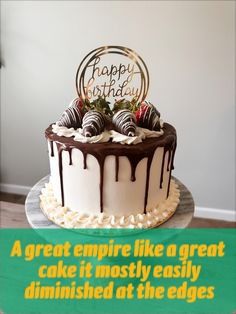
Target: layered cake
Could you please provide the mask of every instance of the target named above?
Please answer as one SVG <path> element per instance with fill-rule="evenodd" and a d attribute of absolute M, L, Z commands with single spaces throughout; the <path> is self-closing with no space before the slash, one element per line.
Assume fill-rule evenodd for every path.
<path fill-rule="evenodd" d="M 179 188 L 171 176 L 174 165 L 174 158 L 176 147 L 176 132 L 174 127 L 167 123 L 162 121 L 160 113 L 155 106 L 146 100 L 149 81 L 148 71 L 142 59 L 130 49 L 118 46 L 108 46 L 96 49 L 87 55 L 82 62 L 77 72 L 77 89 L 78 95 L 65 110 L 61 117 L 47 128 L 45 133 L 48 144 L 50 167 L 50 180 L 42 191 L 41 200 L 41 207 L 46 216 L 60 226 L 71 228 L 91 227 L 114 228 L 145 228 L 159 225 L 173 215 L 179 202 Z M 104 58 L 113 54 L 123 58 L 115 65 L 104 65 Z M 111 62 L 108 57 L 105 62 Z M 138 89 L 133 85 L 139 84 Z"/>
<path fill-rule="evenodd" d="M 176 183 L 171 179 L 176 145 L 176 132 L 174 127 L 167 123 L 163 123 L 157 110 L 152 104 L 146 101 L 133 106 L 131 102 L 125 101 L 116 102 L 110 115 L 106 115 L 106 100 L 99 99 L 90 104 L 84 104 L 81 99 L 76 98 L 58 121 L 47 128 L 45 133 L 49 148 L 49 156 L 51 173 L 50 182 L 43 191 L 41 198 L 41 206 L 46 215 L 57 224 L 68 227 L 149 227 L 157 225 L 164 221 L 174 213 L 179 200 L 179 193 Z M 104 103 L 104 108 L 99 104 Z"/>

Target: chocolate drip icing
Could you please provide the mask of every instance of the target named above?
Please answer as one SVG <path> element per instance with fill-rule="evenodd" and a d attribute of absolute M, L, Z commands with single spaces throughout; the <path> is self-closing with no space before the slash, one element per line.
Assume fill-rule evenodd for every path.
<path fill-rule="evenodd" d="M 69 165 L 72 165 L 72 149 L 70 149 L 68 150 L 69 156 Z"/>
<path fill-rule="evenodd" d="M 103 185 L 104 179 L 104 164 L 105 158 L 101 158 L 100 163 L 100 211 L 102 214 L 103 210 L 103 189 L 104 183 Z"/>
<path fill-rule="evenodd" d="M 62 206 L 64 206 L 64 192 L 63 175 L 63 171 L 62 158 L 63 146 L 59 143 L 55 143 L 57 144 L 58 154 L 59 170 L 60 182 L 61 192 L 61 196 Z"/>
<path fill-rule="evenodd" d="M 150 172 L 151 165 L 155 151 L 155 148 L 150 154 L 148 157 L 147 164 L 146 182 L 145 186 L 145 190 L 144 207 L 144 214 L 146 214 L 146 210 L 148 199 L 149 184 Z"/>
<path fill-rule="evenodd" d="M 177 145 L 177 143 L 176 138 L 173 144 L 173 153 L 171 163 L 171 170 L 174 170 L 174 158 Z"/>
<path fill-rule="evenodd" d="M 130 155 L 132 156 L 127 156 L 127 157 L 129 160 L 131 167 L 131 180 L 132 182 L 136 181 L 136 168 L 138 164 L 143 158 L 140 158 L 140 156 Z"/>
<path fill-rule="evenodd" d="M 167 190 L 167 194 L 166 196 L 168 199 L 170 187 L 171 175 L 172 171 L 174 168 L 174 158 L 177 145 L 177 141 L 175 140 L 173 144 L 173 147 L 171 155 L 171 162 L 170 162 L 171 164 L 169 176 L 168 186 Z"/>
<path fill-rule="evenodd" d="M 118 178 L 119 168 L 119 157 L 117 156 L 115 156 L 115 181 L 118 182 Z"/>
<path fill-rule="evenodd" d="M 160 178 L 160 182 L 159 186 L 161 190 L 162 189 L 163 179 L 164 168 L 165 160 L 166 153 L 168 149 L 167 147 L 164 147 L 164 150 L 162 160 L 161 173 Z"/>
<path fill-rule="evenodd" d="M 170 170 L 168 184 L 166 197 L 167 199 L 169 195 L 170 186 L 171 178 L 171 170 Z"/>
<path fill-rule="evenodd" d="M 163 178 L 164 164 L 166 151 L 164 148 L 164 152 L 162 158 L 161 173 L 160 177 L 159 188 L 162 189 Z"/>
<path fill-rule="evenodd" d="M 170 169 L 171 153 L 171 151 L 169 151 L 168 154 L 167 168 L 167 171 L 171 170 Z"/>
<path fill-rule="evenodd" d="M 164 170 L 166 154 L 168 151 L 167 169 L 168 173 L 170 171 L 169 175 L 168 190 L 169 190 L 170 181 L 171 175 L 171 170 L 174 169 L 173 163 L 174 159 L 174 155 L 176 147 L 176 139 L 174 139 L 174 141 L 168 145 L 164 147 L 164 150 L 162 160 L 161 173 L 160 178 L 160 182 L 159 186 L 162 190 Z"/>
<path fill-rule="evenodd" d="M 54 157 L 54 152 L 53 141 L 49 141 L 50 145 L 50 156 L 53 157 Z"/>
<path fill-rule="evenodd" d="M 72 148 L 77 148 L 82 152 L 84 161 L 84 169 L 87 169 L 87 153 L 93 156 L 97 159 L 100 169 L 100 211 L 103 212 L 103 196 L 104 174 L 104 166 L 105 160 L 108 155 L 114 155 L 116 167 L 115 172 L 115 181 L 118 182 L 119 172 L 119 156 L 124 156 L 128 158 L 131 168 L 131 182 L 136 180 L 135 174 L 137 165 L 142 159 L 147 158 L 147 169 L 144 204 L 144 213 L 146 213 L 146 208 L 148 201 L 148 197 L 150 174 L 150 170 L 154 154 L 158 147 L 164 147 L 160 181 L 160 189 L 162 187 L 166 153 L 169 153 L 167 165 L 167 169 L 174 169 L 173 163 L 176 146 L 176 130 L 170 125 L 165 122 L 163 129 L 164 131 L 164 135 L 158 138 L 148 138 L 142 143 L 134 145 L 122 145 L 118 143 L 113 143 L 109 142 L 103 143 L 92 143 L 94 144 L 76 142 L 72 137 L 68 138 L 60 136 L 52 132 L 52 127 L 50 126 L 45 133 L 46 137 L 50 142 L 55 141 L 58 149 L 59 169 L 61 192 L 62 206 L 64 206 L 63 168 L 62 163 L 62 150 L 69 151 L 70 161 L 69 161 L 72 165 L 71 152 Z M 169 173 L 169 180 L 167 193 L 169 196 L 169 190 L 171 171 Z"/>
<path fill-rule="evenodd" d="M 85 152 L 83 152 L 83 165 L 84 163 L 83 168 L 86 169 L 87 169 L 87 153 Z"/>

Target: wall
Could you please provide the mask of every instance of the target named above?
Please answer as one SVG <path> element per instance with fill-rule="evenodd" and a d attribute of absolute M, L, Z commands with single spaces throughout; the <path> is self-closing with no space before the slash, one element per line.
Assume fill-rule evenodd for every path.
<path fill-rule="evenodd" d="M 234 57 L 235 49 L 234 42 L 235 30 L 234 1 L 188 1 L 178 2 L 132 1 L 128 2 L 68 1 L 1 1 L 1 29 L 2 61 L 4 65 L 1 70 L 1 183 L 7 184 L 31 186 L 49 172 L 44 131 L 48 124 L 56 120 L 70 101 L 75 95 L 75 73 L 80 60 L 91 50 L 99 46 L 110 44 L 123 45 L 134 49 L 144 58 L 150 71 L 151 82 L 149 94 L 149 99 L 157 105 L 164 119 L 175 125 L 178 132 L 178 145 L 175 175 L 185 183 L 192 192 L 198 206 L 227 209 L 235 209 L 234 193 L 235 189 L 235 133 L 234 82 L 235 76 Z"/>

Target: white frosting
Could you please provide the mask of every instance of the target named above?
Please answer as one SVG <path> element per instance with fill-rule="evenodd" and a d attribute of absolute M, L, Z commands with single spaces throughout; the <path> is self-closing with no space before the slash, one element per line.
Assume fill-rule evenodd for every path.
<path fill-rule="evenodd" d="M 96 215 L 90 214 L 86 214 L 72 211 L 66 207 L 62 207 L 60 203 L 58 203 L 54 195 L 52 185 L 51 183 L 46 184 L 42 190 L 42 194 L 40 196 L 40 206 L 47 217 L 58 225 L 65 228 L 150 228 L 161 224 L 171 217 L 175 211 L 178 205 L 180 197 L 180 193 L 178 186 L 174 180 L 171 180 L 169 196 L 167 199 L 145 214 L 138 214 L 119 217 L 102 213 Z"/>
<path fill-rule="evenodd" d="M 124 135 L 114 130 L 111 130 L 110 133 L 111 137 L 113 142 L 124 144 L 129 144 L 127 145 L 133 144 L 137 144 L 141 142 L 146 138 L 155 137 L 159 137 L 163 135 L 164 133 L 163 129 L 162 129 L 159 131 L 154 131 L 147 129 L 138 127 L 136 131 L 136 136 L 132 137 Z"/>
<path fill-rule="evenodd" d="M 144 201 L 146 190 L 147 158 L 143 158 L 137 165 L 135 172 L 136 181 L 131 181 L 131 176 L 132 170 L 130 160 L 125 156 L 119 156 L 118 160 L 119 164 L 118 173 L 116 168 L 116 158 L 111 150 L 110 155 L 106 156 L 104 162 L 103 177 L 104 175 L 103 190 L 103 212 L 110 215 L 120 216 L 143 213 Z M 80 149 L 73 148 L 71 152 L 71 158 L 72 164 L 70 164 L 70 156 L 68 151 L 62 151 L 63 185 L 63 191 L 65 203 L 71 210 L 96 215 L 100 213 L 101 207 L 101 197 L 100 193 L 101 175 L 101 169 L 97 159 L 92 155 L 88 153 L 86 159 L 87 168 L 84 170 L 84 155 Z M 146 209 L 154 208 L 158 204 L 166 199 L 169 180 L 171 172 L 167 170 L 169 154 L 165 153 L 165 159 L 163 167 L 163 181 L 162 188 L 160 188 L 162 165 L 164 154 L 164 147 L 159 147 L 155 150 L 150 167 L 150 175 L 147 204 Z M 51 172 L 50 182 L 52 183 L 54 194 L 59 203 L 63 200 L 61 198 L 62 194 L 61 191 L 58 148 L 55 142 L 53 142 L 53 148 L 54 156 L 51 156 L 51 147 L 48 142 L 48 149 L 50 164 L 50 174 Z M 118 182 L 116 178 L 117 173 L 118 175 Z"/>
<path fill-rule="evenodd" d="M 136 144 L 140 143 L 146 138 L 155 137 L 159 137 L 163 135 L 164 133 L 163 128 L 159 131 L 155 131 L 143 128 L 137 127 L 136 134 L 136 136 L 132 137 L 124 135 L 114 130 L 107 131 L 107 130 L 96 136 L 88 137 L 83 136 L 81 128 L 75 130 L 74 128 L 68 128 L 63 126 L 59 126 L 57 123 L 52 125 L 52 131 L 59 136 L 69 137 L 73 137 L 74 135 L 74 140 L 79 142 L 86 143 L 97 143 L 108 142 L 111 138 L 113 142 L 130 145 L 131 144 Z M 163 127 L 163 121 L 161 121 L 161 127 Z"/>
<path fill-rule="evenodd" d="M 82 129 L 78 129 L 78 131 L 76 135 L 74 135 L 74 140 L 79 142 L 86 143 L 97 143 L 108 142 L 110 138 L 110 134 L 106 131 L 105 131 L 100 134 L 96 136 L 88 137 L 83 136 L 82 131 Z"/>
<path fill-rule="evenodd" d="M 79 142 L 86 143 L 97 143 L 108 142 L 110 138 L 110 135 L 108 131 L 105 131 L 100 134 L 96 136 L 88 137 L 83 136 L 81 128 L 75 130 L 74 128 L 68 128 L 63 126 L 59 126 L 57 123 L 52 125 L 52 129 L 53 133 L 55 133 L 59 136 L 71 137 L 74 136 L 74 140 Z"/>
<path fill-rule="evenodd" d="M 133 144 L 137 144 L 141 142 L 144 138 L 142 133 L 138 132 L 136 132 L 137 135 L 132 137 L 122 134 L 114 130 L 112 130 L 111 129 L 110 134 L 112 141 L 113 142 L 124 144 L 129 144 L 127 145 Z"/>

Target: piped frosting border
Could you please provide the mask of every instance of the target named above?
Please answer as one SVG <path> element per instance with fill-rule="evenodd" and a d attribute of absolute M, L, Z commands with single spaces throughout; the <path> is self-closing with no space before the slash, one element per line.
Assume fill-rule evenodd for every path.
<path fill-rule="evenodd" d="M 156 131 L 143 128 L 137 127 L 136 135 L 131 137 L 120 133 L 114 130 L 105 130 L 100 134 L 96 136 L 89 137 L 85 137 L 81 128 L 75 130 L 74 128 L 68 128 L 64 126 L 59 126 L 57 123 L 52 125 L 52 132 L 59 136 L 70 137 L 74 137 L 74 140 L 83 143 L 99 143 L 108 142 L 111 138 L 112 142 L 124 144 L 137 144 L 142 142 L 145 138 L 158 137 L 162 136 L 164 133 L 163 129 L 160 129 L 160 131 Z M 163 122 L 161 119 L 161 127 L 163 127 Z"/>
<path fill-rule="evenodd" d="M 169 197 L 164 201 L 146 214 L 141 214 L 118 217 L 111 215 L 106 215 L 104 212 L 97 215 L 90 215 L 72 211 L 58 203 L 54 195 L 52 185 L 51 183 L 46 183 L 44 188 L 42 190 L 40 197 L 40 206 L 47 218 L 63 228 L 151 228 L 160 225 L 170 218 L 175 212 L 180 200 L 180 192 L 177 184 L 172 178 L 170 185 Z"/>

